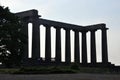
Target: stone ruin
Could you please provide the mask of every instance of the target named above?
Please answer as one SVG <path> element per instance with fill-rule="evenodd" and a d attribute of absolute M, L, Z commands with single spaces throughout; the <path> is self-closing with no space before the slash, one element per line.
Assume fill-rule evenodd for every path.
<path fill-rule="evenodd" d="M 107 41 L 107 32 L 108 28 L 106 28 L 106 24 L 102 23 L 103 24 L 99 24 L 87 26 L 82 26 L 71 24 L 60 22 L 49 20 L 41 18 L 38 14 L 38 11 L 33 9 L 34 10 L 30 10 L 22 12 L 16 13 L 16 15 L 20 17 L 24 26 L 22 29 L 24 35 L 28 36 L 28 23 L 32 23 L 33 27 L 32 36 L 32 58 L 28 58 L 28 43 L 24 45 L 24 49 L 23 64 L 24 66 L 28 66 L 45 65 L 67 65 L 72 64 L 71 59 L 71 46 L 70 39 L 71 35 L 70 34 L 70 30 L 74 31 L 74 62 L 72 63 L 76 63 L 81 65 L 82 66 L 109 66 L 114 65 L 109 62 L 108 63 L 108 58 Z M 43 25 L 46 29 L 45 46 L 45 59 L 43 60 L 40 56 L 41 52 L 40 54 L 40 25 Z M 97 30 L 101 30 L 101 48 L 102 62 L 97 62 L 96 51 L 96 44 L 95 33 Z M 55 57 L 55 61 L 52 61 L 51 54 L 51 27 L 54 27 L 56 30 L 56 38 Z M 61 28 L 65 30 L 65 62 L 62 62 L 61 59 Z M 87 41 L 86 34 L 89 30 L 90 34 L 90 53 L 91 61 L 92 62 L 88 63 L 87 54 Z M 82 45 L 81 43 L 81 48 L 80 50 L 79 39 L 79 34 L 80 32 L 82 36 L 81 37 Z M 80 51 L 82 51 L 81 54 L 81 63 L 80 60 Z"/>

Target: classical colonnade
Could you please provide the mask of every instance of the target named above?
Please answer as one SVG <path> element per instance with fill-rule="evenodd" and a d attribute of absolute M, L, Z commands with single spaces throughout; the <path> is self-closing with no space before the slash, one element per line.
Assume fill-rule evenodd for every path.
<path fill-rule="evenodd" d="M 54 27 L 56 30 L 56 41 L 55 54 L 56 54 L 55 58 L 55 62 L 57 63 L 61 63 L 61 29 L 62 27 L 65 31 L 65 63 L 71 63 L 71 49 L 70 34 L 70 30 L 73 30 L 74 32 L 74 59 L 75 63 L 80 63 L 80 52 L 81 50 L 82 51 L 81 55 L 82 59 L 81 63 L 83 64 L 87 64 L 87 40 L 86 35 L 89 30 L 90 32 L 90 42 L 91 64 L 96 64 L 96 44 L 95 33 L 98 29 L 101 30 L 101 41 L 102 57 L 102 63 L 108 63 L 108 59 L 107 44 L 107 29 L 105 24 L 101 24 L 86 26 L 81 26 L 70 24 L 59 22 L 48 20 L 40 18 L 39 17 L 37 10 L 29 10 L 31 11 L 19 12 L 21 13 L 16 13 L 16 15 L 22 18 L 24 26 L 23 29 L 23 33 L 26 35 L 28 35 L 28 23 L 32 23 L 33 25 L 33 30 L 32 37 L 33 35 L 32 42 L 32 59 L 38 60 L 40 57 L 40 31 L 39 27 L 40 25 L 44 25 L 44 27 L 46 27 L 45 47 L 45 63 L 51 63 L 51 29 L 49 28 Z M 23 47 L 25 47 L 24 58 L 23 57 L 24 62 L 27 61 L 28 57 L 28 46 L 27 44 Z M 79 39 L 79 33 L 83 34 L 82 35 L 81 49 L 80 51 Z"/>

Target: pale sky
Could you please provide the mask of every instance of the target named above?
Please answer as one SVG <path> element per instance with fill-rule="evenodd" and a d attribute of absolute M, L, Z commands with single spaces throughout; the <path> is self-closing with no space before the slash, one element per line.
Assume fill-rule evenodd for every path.
<path fill-rule="evenodd" d="M 106 23 L 107 27 L 109 28 L 108 33 L 108 49 L 109 61 L 117 65 L 119 64 L 120 66 L 120 47 L 119 43 L 120 39 L 119 33 L 120 35 L 119 29 L 120 29 L 119 25 L 120 17 L 120 0 L 0 0 L 0 4 L 6 7 L 7 5 L 10 9 L 12 13 L 13 11 L 14 13 L 18 12 L 32 9 L 36 9 L 39 11 L 39 15 L 42 15 L 42 18 L 50 19 L 52 20 L 64 22 L 81 25 L 89 25 L 101 23 Z M 97 40 L 99 39 L 98 37 Z"/>

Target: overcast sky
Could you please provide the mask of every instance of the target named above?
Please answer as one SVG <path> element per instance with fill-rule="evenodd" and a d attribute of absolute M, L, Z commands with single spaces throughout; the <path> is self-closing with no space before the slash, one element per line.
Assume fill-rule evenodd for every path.
<path fill-rule="evenodd" d="M 88 25 L 102 23 L 106 23 L 107 27 L 109 28 L 108 33 L 108 47 L 109 61 L 118 65 L 118 64 L 120 65 L 120 30 L 119 24 L 120 22 L 120 0 L 0 0 L 0 4 L 6 7 L 7 5 L 13 13 L 27 10 L 32 9 L 36 9 L 39 11 L 39 15 L 42 15 L 42 18 L 44 18 L 59 21 L 75 24 L 82 25 Z"/>

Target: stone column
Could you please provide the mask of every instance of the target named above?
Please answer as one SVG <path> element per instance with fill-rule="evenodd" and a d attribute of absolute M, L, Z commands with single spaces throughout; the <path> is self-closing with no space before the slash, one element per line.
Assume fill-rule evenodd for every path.
<path fill-rule="evenodd" d="M 57 63 L 60 63 L 61 61 L 61 30 L 60 32 L 61 29 L 60 28 L 56 28 L 56 55 L 55 59 Z"/>
<path fill-rule="evenodd" d="M 94 64 L 96 63 L 96 46 L 95 35 L 95 31 L 97 30 L 92 30 L 91 33 L 91 63 Z"/>
<path fill-rule="evenodd" d="M 74 57 L 75 63 L 80 63 L 80 58 L 79 45 L 79 32 L 77 31 L 75 31 L 75 36 L 74 40 L 75 38 L 74 42 L 75 40 L 74 45 L 74 55 L 75 53 Z"/>
<path fill-rule="evenodd" d="M 66 30 L 66 34 L 65 38 L 66 36 L 65 41 L 65 61 L 67 64 L 71 63 L 71 50 L 70 37 L 70 29 L 65 29 Z"/>
<path fill-rule="evenodd" d="M 102 63 L 108 63 L 108 56 L 107 43 L 107 28 L 103 28 L 105 29 L 102 29 Z"/>
<path fill-rule="evenodd" d="M 23 65 L 28 65 L 28 22 L 27 22 L 23 20 L 22 32 L 25 39 L 25 43 L 26 42 L 23 46 L 24 48 L 22 57 L 22 61 Z M 27 38 L 27 39 L 26 40 L 26 38 Z"/>
<path fill-rule="evenodd" d="M 87 64 L 87 48 L 86 35 L 86 31 L 82 31 L 82 64 Z"/>
<path fill-rule="evenodd" d="M 51 27 L 49 25 L 45 25 L 46 29 L 46 33 L 45 44 L 45 61 L 46 63 L 50 63 L 51 61 Z"/>
<path fill-rule="evenodd" d="M 39 28 L 40 26 L 38 20 L 38 18 L 33 18 L 33 26 L 32 39 L 32 57 L 33 59 L 37 59 L 37 61 L 39 57 L 40 59 L 40 32 Z"/>

